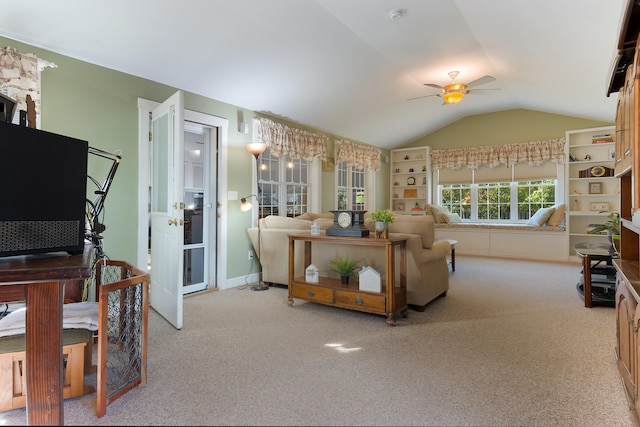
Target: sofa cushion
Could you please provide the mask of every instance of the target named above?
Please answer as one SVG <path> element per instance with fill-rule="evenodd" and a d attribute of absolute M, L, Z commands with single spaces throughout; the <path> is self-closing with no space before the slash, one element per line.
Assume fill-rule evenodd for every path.
<path fill-rule="evenodd" d="M 566 209 L 565 204 L 559 204 L 553 207 L 555 208 L 555 209 L 553 213 L 549 218 L 546 225 L 551 226 L 558 226 L 564 222 L 564 217 L 565 211 Z"/>
<path fill-rule="evenodd" d="M 394 215 L 394 222 L 389 224 L 389 233 L 397 233 L 416 234 L 420 235 L 422 242 L 422 248 L 429 249 L 432 247 L 434 239 L 434 220 L 432 216 L 424 215 Z"/>
<path fill-rule="evenodd" d="M 555 207 L 551 207 L 547 208 L 541 208 L 527 221 L 527 225 L 541 226 L 545 224 L 555 211 Z"/>
<path fill-rule="evenodd" d="M 310 230 L 311 228 L 312 221 L 308 220 L 280 216 L 274 215 L 270 215 L 260 220 L 260 227 L 264 229 L 270 228 L 275 229 L 289 229 Z"/>
<path fill-rule="evenodd" d="M 295 217 L 295 219 L 308 220 L 312 221 L 316 219 L 329 219 L 333 220 L 334 215 L 332 214 L 334 213 L 317 213 L 307 212 L 305 213 Z"/>

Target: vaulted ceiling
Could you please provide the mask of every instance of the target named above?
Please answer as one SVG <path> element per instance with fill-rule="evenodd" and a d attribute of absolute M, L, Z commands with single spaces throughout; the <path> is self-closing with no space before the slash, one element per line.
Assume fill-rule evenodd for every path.
<path fill-rule="evenodd" d="M 0 14 L 0 35 L 98 65 L 148 79 L 254 111 L 264 113 L 350 139 L 386 148 L 395 148 L 469 115 L 520 108 L 614 122 L 617 93 L 607 94 L 620 27 L 627 0 L 209 0 L 108 0 L 32 0 L 3 4 Z M 424 83 L 451 84 L 448 72 L 458 70 L 457 82 L 466 83 L 489 74 L 497 80 L 477 87 L 484 90 L 473 91 L 457 104 L 443 105 L 442 97 L 430 96 L 440 92 Z"/>

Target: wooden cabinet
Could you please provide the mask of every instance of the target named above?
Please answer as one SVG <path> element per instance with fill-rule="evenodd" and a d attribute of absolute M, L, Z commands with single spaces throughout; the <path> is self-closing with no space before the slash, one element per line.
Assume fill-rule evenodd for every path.
<path fill-rule="evenodd" d="M 431 194 L 430 147 L 418 147 L 416 148 L 411 148 L 391 150 L 390 161 L 390 181 L 391 209 L 394 213 L 401 214 L 417 214 L 421 215 L 425 214 L 425 204 L 430 203 Z"/>
<path fill-rule="evenodd" d="M 597 235 L 588 233 L 589 228 L 595 225 L 605 223 L 610 212 L 619 212 L 620 183 L 618 178 L 613 175 L 615 164 L 614 153 L 616 145 L 615 138 L 616 134 L 614 126 L 603 127 L 566 131 L 567 157 L 571 160 L 566 163 L 566 223 L 569 234 L 569 242 L 570 258 L 573 262 L 579 260 L 574 249 L 575 244 L 591 242 L 598 243 L 608 243 L 607 235 Z M 612 142 L 604 142 L 609 138 Z"/>
<path fill-rule="evenodd" d="M 353 237 L 327 236 L 323 231 L 320 235 L 302 234 L 289 234 L 289 269 L 288 292 L 288 305 L 292 306 L 295 298 L 337 307 L 377 314 L 387 315 L 386 323 L 395 326 L 395 315 L 399 313 L 405 318 L 408 313 L 406 294 L 407 260 L 406 247 L 407 237 L 400 237 L 381 239 L 372 237 Z M 354 245 L 378 247 L 385 250 L 386 266 L 385 279 L 381 292 L 373 292 L 360 290 L 357 283 L 342 284 L 341 280 L 320 276 L 317 283 L 307 283 L 304 276 L 295 277 L 294 273 L 296 241 L 304 245 L 304 260 L 305 270 L 312 262 L 312 243 L 317 242 L 338 245 Z M 399 283 L 395 283 L 396 251 L 398 251 Z"/>
<path fill-rule="evenodd" d="M 640 71 L 640 43 L 638 43 L 638 32 L 637 17 L 640 13 L 640 4 L 630 0 L 627 5 L 626 13 L 623 19 L 618 50 L 624 67 L 616 67 L 611 80 L 613 90 L 619 92 L 616 114 L 616 134 L 617 134 L 615 174 L 620 180 L 620 210 L 621 222 L 620 259 L 613 261 L 617 271 L 616 286 L 616 354 L 618 366 L 636 423 L 640 406 L 638 387 L 640 379 L 640 341 L 639 337 L 640 317 L 640 262 L 640 190 L 640 157 L 638 148 L 640 143 L 639 127 L 640 99 L 639 75 Z M 633 51 L 633 60 L 628 59 L 629 51 Z M 624 82 L 619 81 L 624 72 Z"/>

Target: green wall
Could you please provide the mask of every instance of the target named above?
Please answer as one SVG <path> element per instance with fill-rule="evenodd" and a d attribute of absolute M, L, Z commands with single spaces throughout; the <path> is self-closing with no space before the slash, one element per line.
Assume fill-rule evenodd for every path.
<path fill-rule="evenodd" d="M 612 125 L 615 123 L 590 120 L 523 109 L 514 109 L 505 111 L 482 114 L 467 117 L 459 120 L 432 133 L 406 144 L 401 148 L 421 146 L 430 146 L 435 149 L 468 147 L 473 146 L 498 145 L 556 138 L 565 138 L 565 131 Z"/>
<path fill-rule="evenodd" d="M 11 46 L 24 53 L 33 53 L 41 58 L 56 64 L 58 68 L 46 68 L 42 73 L 42 104 L 41 129 L 87 140 L 91 146 L 110 152 L 120 152 L 123 158 L 105 203 L 104 220 L 107 228 L 104 234 L 105 250 L 111 258 L 136 263 L 138 155 L 138 98 L 161 102 L 180 89 L 91 64 L 8 39 L 0 37 L 3 46 Z M 499 144 L 564 136 L 564 131 L 612 124 L 525 110 L 513 110 L 468 117 L 398 148 L 427 145 L 436 148 Z M 252 128 L 247 135 L 237 132 L 239 121 L 245 121 L 251 125 L 255 112 L 208 98 L 185 92 L 185 105 L 187 109 L 224 118 L 229 120 L 227 180 L 228 189 L 236 191 L 241 195 L 251 193 L 252 175 L 245 172 L 253 168 L 253 157 L 246 152 L 245 144 L 251 142 Z M 228 248 L 220 248 L 227 253 L 227 279 L 244 276 L 257 270 L 255 264 L 249 272 L 245 258 L 250 246 L 245 229 L 251 226 L 251 215 L 231 214 L 238 211 L 239 201 L 229 201 L 227 222 Z M 376 208 L 389 207 L 389 164 L 387 160 L 376 174 Z M 322 172 L 322 212 L 333 209 L 334 178 L 332 172 Z M 110 162 L 89 157 L 89 174 L 100 182 L 104 181 Z M 382 156 L 388 160 L 389 150 L 382 149 Z M 226 195 L 220 195 L 221 203 L 227 204 Z M 92 184 L 88 182 L 89 192 L 93 192 Z M 332 138 L 329 149 L 333 149 Z"/>

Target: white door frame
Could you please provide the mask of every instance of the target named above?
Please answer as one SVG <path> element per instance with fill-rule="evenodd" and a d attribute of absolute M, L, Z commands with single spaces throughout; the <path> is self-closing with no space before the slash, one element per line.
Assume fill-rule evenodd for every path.
<path fill-rule="evenodd" d="M 227 288 L 227 233 L 222 231 L 227 229 L 227 205 L 222 203 L 223 197 L 227 192 L 228 137 L 229 121 L 226 119 L 185 109 L 184 116 L 185 120 L 213 127 L 219 128 L 219 146 L 217 164 L 218 177 L 217 186 L 217 201 L 211 201 L 216 204 L 217 224 L 216 234 L 218 243 L 211 243 L 218 249 L 210 251 L 210 258 L 207 262 L 214 263 L 218 267 L 209 271 L 215 271 L 216 277 L 209 277 L 209 284 L 214 284 L 220 289 Z M 149 207 L 149 193 L 150 177 L 149 162 L 149 119 L 151 112 L 159 103 L 154 101 L 138 98 L 138 222 L 137 251 L 137 267 L 147 272 L 148 253 Z M 214 165 L 216 161 L 214 157 L 211 161 Z M 215 154 L 215 149 L 210 151 Z"/>

